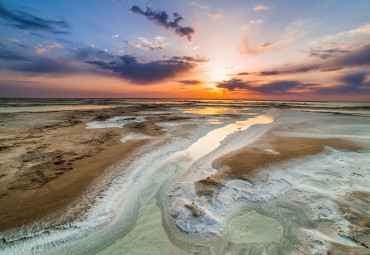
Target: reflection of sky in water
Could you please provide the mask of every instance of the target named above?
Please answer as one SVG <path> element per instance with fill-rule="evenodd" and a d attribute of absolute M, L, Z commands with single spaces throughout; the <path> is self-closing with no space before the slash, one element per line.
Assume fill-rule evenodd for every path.
<path fill-rule="evenodd" d="M 273 118 L 269 116 L 265 115 L 261 115 L 256 117 L 248 119 L 244 121 L 238 121 L 232 124 L 227 125 L 221 128 L 216 129 L 211 131 L 206 135 L 190 146 L 187 151 L 191 153 L 195 160 L 196 160 L 215 149 L 219 146 L 221 141 L 223 140 L 229 135 L 237 131 L 241 131 L 245 130 L 251 126 L 257 124 L 267 124 L 272 122 Z"/>
<path fill-rule="evenodd" d="M 222 107 L 206 107 L 204 108 L 192 108 L 181 111 L 184 113 L 201 114 L 209 115 L 216 114 L 223 114 L 238 113 L 238 109 L 234 109 L 225 107 L 221 108 Z"/>

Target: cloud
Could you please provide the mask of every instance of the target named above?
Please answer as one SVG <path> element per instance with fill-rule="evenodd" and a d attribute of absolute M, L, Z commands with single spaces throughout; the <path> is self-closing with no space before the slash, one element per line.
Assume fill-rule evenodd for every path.
<path fill-rule="evenodd" d="M 222 17 L 222 16 L 221 12 L 217 12 L 209 14 L 209 16 L 212 20 L 216 20 Z"/>
<path fill-rule="evenodd" d="M 86 73 L 111 76 L 114 75 L 131 81 L 134 83 L 143 85 L 173 77 L 182 72 L 186 72 L 200 64 L 209 61 L 203 58 L 187 56 L 175 56 L 164 60 L 144 62 L 139 61 L 137 57 L 129 55 L 113 55 L 105 51 L 95 47 L 78 47 L 80 48 L 67 49 L 68 53 L 63 59 L 59 59 L 47 57 L 41 57 L 33 51 L 29 50 L 28 54 L 21 54 L 9 50 L 5 48 L 0 48 L 0 59 L 2 59 L 2 68 L 14 71 L 30 73 L 38 75 L 78 73 L 76 74 Z M 161 36 L 156 39 L 162 39 Z"/>
<path fill-rule="evenodd" d="M 277 48 L 277 44 L 276 46 L 274 42 L 267 42 L 260 45 L 252 45 L 249 43 L 249 39 L 248 36 L 245 36 L 241 42 L 239 44 L 239 51 L 244 54 L 252 55 L 256 55 L 269 51 L 278 49 Z"/>
<path fill-rule="evenodd" d="M 308 52 L 310 56 L 319 57 L 322 59 L 324 59 L 332 57 L 341 55 L 345 53 L 349 53 L 351 51 L 339 48 L 325 49 L 314 49 L 310 48 Z"/>
<path fill-rule="evenodd" d="M 202 5 L 198 4 L 200 3 L 194 2 L 190 2 L 189 5 L 194 6 L 196 6 L 202 9 L 206 9 L 210 8 L 210 6 Z"/>
<path fill-rule="evenodd" d="M 304 89 L 308 86 L 310 86 L 313 84 L 304 84 L 298 81 L 292 81 L 288 80 L 276 81 L 264 84 L 260 84 L 257 82 L 246 82 L 236 78 L 226 81 L 219 82 L 216 87 L 228 90 L 229 91 L 239 90 L 243 90 L 260 94 L 279 95 L 283 95 L 293 93 L 293 90 L 297 90 Z"/>
<path fill-rule="evenodd" d="M 117 34 L 113 35 L 112 34 L 112 38 L 118 38 L 120 36 Z"/>
<path fill-rule="evenodd" d="M 355 67 L 366 67 L 370 65 L 370 43 L 356 48 L 351 51 L 347 50 L 337 50 L 335 49 L 324 51 L 319 50 L 319 51 L 314 50 L 313 52 L 320 56 L 321 60 L 314 64 L 310 63 L 310 64 L 297 65 L 285 66 L 280 68 L 258 72 L 257 74 L 262 76 L 275 75 L 290 74 L 299 73 L 303 73 L 311 71 L 330 71 L 343 69 Z M 249 49 L 250 53 L 248 54 L 252 54 L 255 49 L 251 48 L 253 49 Z M 312 51 L 309 52 L 311 56 Z M 324 56 L 320 55 L 324 53 Z"/>
<path fill-rule="evenodd" d="M 3 97 L 29 98 L 36 98 L 49 97 L 56 98 L 65 98 L 69 97 L 80 98 L 86 97 L 90 98 L 113 97 L 117 97 L 117 92 L 108 92 L 89 90 L 83 90 L 71 89 L 52 87 L 45 87 L 46 84 L 30 81 L 6 80 L 0 80 L 0 95 Z M 126 96 L 121 94 L 120 96 L 124 97 Z"/>
<path fill-rule="evenodd" d="M 246 72 L 242 72 L 237 74 L 239 76 L 248 75 L 251 73 Z"/>
<path fill-rule="evenodd" d="M 319 94 L 328 94 L 332 95 L 345 94 L 362 94 L 362 95 L 366 94 L 370 95 L 370 72 L 359 71 L 361 72 L 354 72 L 348 73 L 337 78 L 338 85 L 333 85 L 329 87 L 317 87 L 315 92 Z"/>
<path fill-rule="evenodd" d="M 261 5 L 256 6 L 252 9 L 255 11 L 263 10 L 267 10 L 268 8 L 265 6 L 261 4 Z"/>
<path fill-rule="evenodd" d="M 15 38 L 7 38 L 8 41 L 18 44 L 20 43 L 20 40 Z"/>
<path fill-rule="evenodd" d="M 49 51 L 55 48 L 62 48 L 64 47 L 59 44 L 55 42 L 49 41 L 45 42 L 43 42 L 37 45 L 39 46 L 35 47 L 34 48 L 38 54 L 41 54 L 47 51 Z"/>
<path fill-rule="evenodd" d="M 251 87 L 249 83 L 245 82 L 240 79 L 233 78 L 233 79 L 225 81 L 219 82 L 216 86 L 216 87 L 224 89 L 231 91 L 235 91 L 233 90 L 238 89 L 244 90 L 252 88 Z"/>
<path fill-rule="evenodd" d="M 286 67 L 274 70 L 270 70 L 259 72 L 258 74 L 263 76 L 276 75 L 286 74 L 303 73 L 308 72 L 314 70 L 316 70 L 320 68 L 320 65 L 318 64 L 309 64 L 307 65 L 288 66 L 286 66 Z"/>
<path fill-rule="evenodd" d="M 243 24 L 240 28 L 242 31 L 246 31 L 248 29 L 249 25 L 247 24 Z"/>
<path fill-rule="evenodd" d="M 360 35 L 365 35 L 365 36 L 370 34 L 370 24 L 365 24 L 356 28 L 338 33 L 334 35 L 330 35 L 325 38 L 327 40 L 340 39 L 338 38 L 345 37 L 352 37 Z"/>
<path fill-rule="evenodd" d="M 190 56 L 175 56 L 171 58 L 174 60 L 179 61 L 183 61 L 195 63 L 202 63 L 209 62 L 209 60 L 204 58 L 197 58 Z"/>
<path fill-rule="evenodd" d="M 358 71 L 356 72 L 348 72 L 339 76 L 337 76 L 332 84 L 311 84 L 293 80 L 278 80 L 265 83 L 258 81 L 245 81 L 235 78 L 227 81 L 223 81 L 216 84 L 216 87 L 232 92 L 236 90 L 238 93 L 243 92 L 251 94 L 276 95 L 299 95 L 303 93 L 313 95 L 370 95 L 370 71 Z"/>
<path fill-rule="evenodd" d="M 0 48 L 0 59 L 5 60 L 12 60 L 10 61 L 17 60 L 28 60 L 30 59 L 26 57 L 15 52 Z"/>
<path fill-rule="evenodd" d="M 369 43 L 365 45 L 357 48 L 346 54 L 340 55 L 341 56 L 331 58 L 322 64 L 322 66 L 328 68 L 333 67 L 337 67 L 341 68 L 345 67 L 366 66 L 370 65 L 370 43 Z"/>
<path fill-rule="evenodd" d="M 39 58 L 33 60 L 28 63 L 22 65 L 18 65 L 14 67 L 12 67 L 12 70 L 24 72 L 34 73 L 45 74 L 58 74 L 75 73 L 81 71 L 76 68 L 73 63 L 69 62 L 69 61 L 53 59 L 49 58 Z"/>
<path fill-rule="evenodd" d="M 260 19 L 255 20 L 251 19 L 250 18 L 250 23 L 253 24 L 262 24 L 264 21 Z"/>
<path fill-rule="evenodd" d="M 22 11 L 15 11 L 7 9 L 1 2 L 0 5 L 0 17 L 4 20 L 10 25 L 17 28 L 24 30 L 30 30 L 43 31 L 50 32 L 56 34 L 63 34 L 70 33 L 66 30 L 70 28 L 70 26 L 66 21 L 62 20 L 47 20 Z"/>
<path fill-rule="evenodd" d="M 186 37 L 189 41 L 191 41 L 195 33 L 194 29 L 190 27 L 184 27 L 179 25 L 178 23 L 185 19 L 177 13 L 173 13 L 174 17 L 174 21 L 169 21 L 168 18 L 168 14 L 164 11 L 160 11 L 152 10 L 151 8 L 147 7 L 146 11 L 142 10 L 140 7 L 136 6 L 132 6 L 131 11 L 138 14 L 142 15 L 146 17 L 150 20 L 155 22 L 160 25 L 163 26 L 168 29 L 172 29 L 174 30 L 176 34 L 182 37 Z"/>
<path fill-rule="evenodd" d="M 154 61 L 143 63 L 139 62 L 136 57 L 128 55 L 120 56 L 117 61 L 87 61 L 87 63 L 92 64 L 98 66 L 102 69 L 106 70 L 110 70 L 117 74 L 123 78 L 127 79 L 139 85 L 145 85 L 153 82 L 162 80 L 176 76 L 178 73 L 185 72 L 195 67 L 199 63 L 203 61 L 202 59 L 196 59 L 192 57 L 174 57 L 168 60 Z"/>
<path fill-rule="evenodd" d="M 95 46 L 93 47 L 89 46 L 91 47 L 80 47 L 71 49 L 70 52 L 72 55 L 73 60 L 80 61 L 85 61 L 89 59 L 99 59 L 103 58 L 104 59 L 108 58 L 112 58 L 113 56 L 109 54 L 105 51 L 97 48 Z"/>
<path fill-rule="evenodd" d="M 251 88 L 251 90 L 264 94 L 272 94 L 276 95 L 283 94 L 287 94 L 292 93 L 292 90 L 299 90 L 303 89 L 307 86 L 311 86 L 311 84 L 304 84 L 298 81 L 282 80 L 284 81 L 275 81 L 265 84 Z"/>
<path fill-rule="evenodd" d="M 198 85 L 202 83 L 202 81 L 198 80 L 181 80 L 177 81 L 177 82 L 187 85 Z"/>
<path fill-rule="evenodd" d="M 157 50 L 161 50 L 167 47 L 168 43 L 163 40 L 165 40 L 164 37 L 158 36 L 156 37 L 155 37 L 153 41 L 151 41 L 148 39 L 144 37 L 139 37 L 137 38 L 141 41 L 139 43 L 135 43 L 128 41 L 126 41 L 127 44 L 132 46 L 146 50 L 150 50 L 154 51 Z"/>
<path fill-rule="evenodd" d="M 22 43 L 21 42 L 19 39 L 15 38 L 6 38 L 7 40 L 8 41 L 16 45 L 25 49 L 30 49 L 30 47 Z"/>

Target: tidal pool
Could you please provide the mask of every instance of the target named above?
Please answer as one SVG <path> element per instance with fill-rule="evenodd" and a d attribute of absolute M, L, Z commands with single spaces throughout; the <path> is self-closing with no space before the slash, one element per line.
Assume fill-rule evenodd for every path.
<path fill-rule="evenodd" d="M 258 214 L 254 210 L 243 215 L 237 216 L 231 219 L 228 225 L 228 237 L 230 241 L 237 243 L 244 243 L 279 242 L 284 230 L 283 225 L 276 220 L 272 218 Z"/>

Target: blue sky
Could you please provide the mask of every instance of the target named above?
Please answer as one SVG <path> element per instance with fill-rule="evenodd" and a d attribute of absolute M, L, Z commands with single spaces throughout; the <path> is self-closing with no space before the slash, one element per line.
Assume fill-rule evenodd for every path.
<path fill-rule="evenodd" d="M 0 1 L 0 26 L 2 32 L 0 36 L 0 97 L 161 97 L 228 98 L 322 100 L 370 100 L 369 52 L 370 32 L 369 0 L 343 1 L 209 1 L 122 1 Z"/>

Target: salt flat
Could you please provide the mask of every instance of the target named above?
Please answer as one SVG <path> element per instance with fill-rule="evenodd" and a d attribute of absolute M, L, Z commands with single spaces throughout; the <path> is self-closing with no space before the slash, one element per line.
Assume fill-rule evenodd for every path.
<path fill-rule="evenodd" d="M 1 208 L 6 211 L 2 220 L 8 224 L 0 233 L 3 243 L 0 248 L 4 254 L 123 254 L 187 254 L 197 252 L 202 254 L 253 253 L 282 254 L 341 252 L 353 251 L 357 254 L 366 254 L 369 245 L 367 196 L 370 191 L 367 184 L 370 180 L 369 158 L 370 138 L 370 116 L 362 104 L 356 112 L 356 103 L 340 105 L 327 103 L 300 104 L 287 102 L 219 101 L 157 101 L 154 107 L 143 100 L 127 102 L 115 100 L 109 108 L 71 111 L 2 113 L 1 143 L 8 146 L 2 150 L 2 170 L 20 160 L 37 146 L 39 155 L 59 149 L 64 164 L 70 163 L 72 169 L 60 173 L 59 165 L 47 163 L 55 158 L 38 157 L 31 162 L 35 165 L 46 165 L 51 177 L 36 185 L 30 180 L 18 177 L 32 167 L 26 160 L 20 168 L 14 167 L 12 173 L 4 171 L 1 181 L 6 188 L 0 198 Z M 28 212 L 22 204 L 17 203 L 5 205 L 13 197 L 23 202 L 27 194 L 29 212 L 27 223 L 16 224 L 19 212 Z M 22 134 L 32 131 L 39 136 L 33 148 L 31 138 Z M 73 161 L 65 156 L 67 151 L 75 153 Z M 8 129 L 17 126 L 18 137 Z M 67 126 L 72 116 L 78 123 Z M 61 147 L 61 140 L 68 138 L 70 142 Z M 78 158 L 79 154 L 89 152 L 89 157 Z M 46 122 L 54 123 L 52 128 L 44 127 Z M 71 198 L 63 201 L 63 196 L 69 192 Z M 44 217 L 32 217 L 38 210 Z M 37 115 L 40 122 L 30 123 Z M 64 203 L 47 203 L 53 199 Z M 29 147 L 18 143 L 23 140 Z M 97 141 L 95 137 L 108 137 Z M 97 170 L 100 161 L 105 163 Z M 84 186 L 77 184 L 84 179 Z"/>

